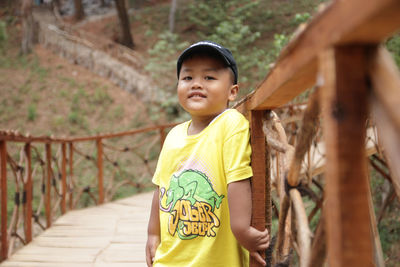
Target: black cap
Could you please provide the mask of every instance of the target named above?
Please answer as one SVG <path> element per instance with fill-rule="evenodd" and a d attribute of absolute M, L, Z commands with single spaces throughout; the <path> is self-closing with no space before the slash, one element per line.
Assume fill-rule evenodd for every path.
<path fill-rule="evenodd" d="M 196 43 L 185 49 L 179 57 L 177 63 L 177 76 L 179 79 L 179 76 L 181 68 L 183 62 L 187 57 L 195 52 L 199 51 L 203 51 L 205 49 L 210 49 L 218 53 L 225 62 L 228 67 L 233 71 L 234 77 L 234 84 L 237 84 L 238 78 L 238 72 L 236 63 L 230 50 L 216 43 L 209 41 L 201 41 Z"/>

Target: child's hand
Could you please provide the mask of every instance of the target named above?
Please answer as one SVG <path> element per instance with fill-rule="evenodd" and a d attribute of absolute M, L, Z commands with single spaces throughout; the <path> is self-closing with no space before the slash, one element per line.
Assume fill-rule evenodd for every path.
<path fill-rule="evenodd" d="M 251 231 L 252 240 L 253 240 L 248 248 L 251 257 L 254 257 L 255 260 L 264 266 L 267 264 L 259 252 L 260 251 L 264 251 L 269 247 L 270 241 L 268 230 L 266 228 L 264 231 L 260 231 L 252 227 L 251 227 L 249 231 Z"/>
<path fill-rule="evenodd" d="M 148 267 L 152 267 L 153 266 L 153 262 L 155 255 L 156 250 L 158 246 L 160 243 L 160 237 L 157 235 L 149 235 L 147 240 L 146 247 L 146 262 Z"/>
<path fill-rule="evenodd" d="M 259 251 L 267 249 L 269 247 L 270 239 L 268 229 L 263 230 L 265 231 L 260 231 L 254 228 L 255 227 L 250 227 L 249 231 L 253 233 L 250 234 L 252 240 L 249 251 Z"/>

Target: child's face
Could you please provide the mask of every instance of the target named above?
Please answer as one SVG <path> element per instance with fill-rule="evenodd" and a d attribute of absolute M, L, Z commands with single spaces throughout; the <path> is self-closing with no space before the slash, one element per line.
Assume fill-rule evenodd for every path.
<path fill-rule="evenodd" d="M 181 68 L 179 78 L 177 89 L 178 97 L 180 105 L 193 117 L 205 118 L 209 117 L 211 119 L 224 111 L 227 107 L 229 101 L 232 101 L 236 98 L 238 90 L 238 86 L 232 84 L 232 75 L 230 70 L 221 62 L 217 59 L 209 57 L 199 56 L 195 56 L 184 61 Z"/>

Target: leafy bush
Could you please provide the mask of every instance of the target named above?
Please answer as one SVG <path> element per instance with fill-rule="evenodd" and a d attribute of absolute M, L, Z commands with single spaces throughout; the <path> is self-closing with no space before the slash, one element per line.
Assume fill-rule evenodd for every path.
<path fill-rule="evenodd" d="M 204 39 L 213 41 L 221 44 L 229 48 L 234 56 L 239 68 L 239 81 L 247 86 L 253 85 L 252 81 L 261 78 L 258 72 L 254 72 L 254 69 L 257 68 L 260 62 L 265 62 L 262 57 L 266 54 L 254 45 L 262 34 L 246 22 L 249 21 L 259 8 L 259 1 L 246 0 L 244 1 L 233 0 L 229 1 L 219 1 L 203 0 L 193 2 L 188 6 L 187 15 L 188 20 L 196 25 L 198 39 Z M 250 90 L 242 90 L 242 94 L 247 94 Z"/>
<path fill-rule="evenodd" d="M 37 112 L 36 105 L 32 104 L 31 103 L 28 107 L 28 117 L 27 115 L 28 121 L 33 121 L 35 120 L 37 116 Z"/>
<path fill-rule="evenodd" d="M 189 45 L 189 43 L 184 41 L 180 41 L 179 35 L 166 31 L 159 35 L 158 42 L 148 51 L 151 57 L 144 69 L 149 72 L 154 81 L 157 81 L 157 86 L 159 86 L 156 91 L 158 95 L 157 98 L 161 101 L 161 106 L 168 115 L 177 116 L 182 115 L 181 109 L 179 109 L 178 99 L 175 97 L 176 83 L 176 58 L 179 53 Z"/>
<path fill-rule="evenodd" d="M 387 49 L 391 52 L 398 67 L 400 68 L 400 34 L 398 34 L 387 40 L 386 45 Z"/>
<path fill-rule="evenodd" d="M 2 45 L 6 40 L 7 42 L 8 37 L 6 24 L 5 22 L 0 20 L 0 45 Z"/>
<path fill-rule="evenodd" d="M 303 12 L 305 13 L 298 13 L 294 16 L 293 20 L 293 24 L 298 25 L 307 21 L 311 16 L 308 12 Z"/>

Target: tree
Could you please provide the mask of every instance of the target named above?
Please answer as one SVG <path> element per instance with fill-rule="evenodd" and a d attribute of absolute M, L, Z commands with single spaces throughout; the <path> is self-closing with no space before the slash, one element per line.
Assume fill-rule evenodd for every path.
<path fill-rule="evenodd" d="M 75 14 L 75 19 L 78 21 L 83 19 L 85 15 L 84 12 L 82 1 L 83 0 L 74 0 Z"/>
<path fill-rule="evenodd" d="M 115 0 L 115 2 L 119 19 L 120 23 L 121 30 L 121 34 L 119 40 L 118 40 L 121 44 L 126 46 L 130 48 L 134 48 L 134 44 L 130 29 L 130 25 L 129 18 L 127 12 L 126 4 L 125 0 Z"/>
<path fill-rule="evenodd" d="M 177 6 L 177 0 L 171 0 L 171 6 L 169 16 L 169 28 L 170 32 L 174 32 L 175 19 L 175 15 Z"/>
<path fill-rule="evenodd" d="M 101 7 L 105 7 L 106 5 L 105 0 L 100 0 Z"/>
<path fill-rule="evenodd" d="M 30 53 L 32 51 L 34 40 L 34 22 L 32 12 L 32 0 L 22 0 L 21 12 L 22 22 L 22 35 L 21 52 L 24 54 Z"/>

